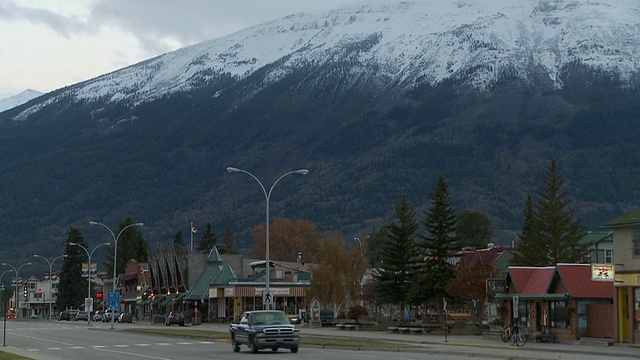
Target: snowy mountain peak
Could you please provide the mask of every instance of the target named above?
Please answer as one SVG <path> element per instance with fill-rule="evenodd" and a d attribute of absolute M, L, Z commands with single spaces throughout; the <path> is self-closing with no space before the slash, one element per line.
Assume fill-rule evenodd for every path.
<path fill-rule="evenodd" d="M 2 112 L 23 104 L 34 98 L 44 94 L 40 92 L 32 89 L 28 89 L 18 94 L 4 99 L 0 99 L 0 112 Z"/>
<path fill-rule="evenodd" d="M 505 71 L 527 80 L 542 73 L 555 87 L 562 87 L 561 71 L 567 64 L 580 63 L 628 83 L 638 81 L 640 64 L 640 3 L 636 0 L 498 0 L 494 1 L 460 0 L 450 1 L 424 0 L 353 6 L 319 14 L 295 14 L 223 37 L 189 46 L 73 86 L 59 95 L 87 99 L 103 98 L 109 101 L 125 101 L 135 104 L 155 99 L 167 94 L 195 89 L 225 76 L 241 79 L 270 64 L 265 82 L 275 82 L 302 66 L 348 62 L 353 75 L 366 74 L 375 78 L 377 83 L 398 84 L 410 88 L 420 83 L 436 84 L 451 78 L 464 80 L 474 88 L 483 90 L 494 84 Z M 25 115 L 38 109 L 27 109 Z"/>

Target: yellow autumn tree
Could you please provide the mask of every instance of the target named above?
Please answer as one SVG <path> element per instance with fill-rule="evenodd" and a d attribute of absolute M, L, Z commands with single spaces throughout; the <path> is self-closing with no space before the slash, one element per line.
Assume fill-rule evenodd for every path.
<path fill-rule="evenodd" d="M 336 317 L 341 311 L 346 314 L 348 307 L 360 303 L 360 282 L 366 268 L 366 259 L 362 259 L 361 249 L 357 248 L 352 252 L 346 252 L 344 237 L 338 233 L 333 233 L 320 246 L 319 261 L 312 271 L 310 287 L 308 291 L 309 300 L 315 296 L 322 302 L 323 307 L 332 309 Z"/>

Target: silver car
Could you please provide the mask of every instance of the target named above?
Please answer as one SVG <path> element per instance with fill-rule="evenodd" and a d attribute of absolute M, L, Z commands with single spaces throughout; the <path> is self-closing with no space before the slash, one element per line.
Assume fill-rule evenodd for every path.
<path fill-rule="evenodd" d="M 99 310 L 95 311 L 93 319 L 95 321 L 103 321 L 104 315 L 104 311 L 102 310 Z"/>

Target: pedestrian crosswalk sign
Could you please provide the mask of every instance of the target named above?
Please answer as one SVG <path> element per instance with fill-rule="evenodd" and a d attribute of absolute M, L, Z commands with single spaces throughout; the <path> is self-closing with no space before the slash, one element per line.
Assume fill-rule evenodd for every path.
<path fill-rule="evenodd" d="M 272 293 L 269 291 L 264 291 L 263 294 L 263 304 L 273 304 L 273 300 Z"/>

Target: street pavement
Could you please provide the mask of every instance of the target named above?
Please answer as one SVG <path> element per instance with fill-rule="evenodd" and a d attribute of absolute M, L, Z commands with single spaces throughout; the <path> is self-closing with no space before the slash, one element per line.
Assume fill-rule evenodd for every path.
<path fill-rule="evenodd" d="M 389 331 L 361 330 L 343 330 L 332 327 L 307 327 L 298 325 L 302 336 L 332 337 L 358 339 L 358 338 L 382 341 L 415 344 L 417 351 L 424 351 L 436 353 L 452 353 L 465 354 L 475 357 L 516 359 L 542 359 L 563 358 L 562 354 L 582 354 L 592 356 L 600 356 L 604 359 L 619 358 L 640 358 L 640 344 L 615 344 L 609 347 L 604 344 L 558 343 L 542 343 L 528 342 L 522 347 L 513 347 L 502 342 L 499 338 L 491 339 L 484 339 L 482 335 L 448 335 L 445 341 L 444 335 L 422 334 L 413 334 L 393 333 Z M 206 324 L 201 327 L 219 331 L 228 331 L 228 324 Z"/>

